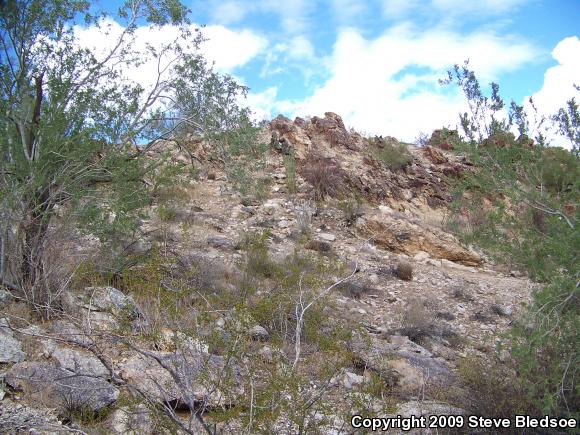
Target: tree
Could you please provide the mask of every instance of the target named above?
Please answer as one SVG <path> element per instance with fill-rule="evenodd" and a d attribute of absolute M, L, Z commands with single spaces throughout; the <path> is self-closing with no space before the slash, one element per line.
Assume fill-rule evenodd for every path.
<path fill-rule="evenodd" d="M 50 284 L 46 268 L 46 249 L 49 229 L 56 215 L 65 213 L 103 241 L 115 239 L 118 232 L 131 230 L 136 210 L 147 203 L 151 184 L 146 177 L 155 177 L 162 162 L 144 158 L 148 149 L 170 141 L 178 141 L 189 133 L 215 135 L 236 123 L 246 112 L 237 105 L 238 97 L 246 91 L 230 78 L 216 74 L 197 51 L 204 38 L 197 30 L 192 31 L 186 17 L 188 10 L 176 0 L 162 1 L 127 0 L 119 10 L 115 18 L 123 23 L 123 29 L 105 54 L 98 55 L 81 46 L 75 33 L 74 24 L 84 20 L 85 25 L 106 30 L 106 14 L 92 14 L 89 2 L 78 0 L 8 0 L 0 5 L 0 151 L 0 282 L 20 295 L 37 308 L 47 308 L 47 296 Z M 159 47 L 138 48 L 135 33 L 139 24 L 155 29 L 165 25 L 177 35 L 174 41 Z M 146 62 L 156 62 L 157 79 L 147 87 L 129 79 L 124 72 L 129 68 L 136 68 Z"/>
<path fill-rule="evenodd" d="M 580 403 L 577 375 L 580 353 L 577 345 L 580 333 L 580 269 L 578 265 L 578 247 L 580 243 L 579 216 L 580 159 L 578 155 L 578 106 L 573 98 L 567 102 L 567 107 L 551 117 L 536 119 L 534 129 L 537 133 L 544 122 L 552 121 L 571 142 L 573 151 L 547 146 L 548 138 L 539 132 L 531 142 L 528 115 L 523 108 L 512 101 L 508 120 L 498 118 L 496 108 L 503 107 L 498 86 L 492 83 L 491 103 L 483 94 L 473 71 L 456 66 L 445 83 L 454 82 L 462 88 L 472 113 L 459 116 L 469 142 L 462 147 L 476 169 L 452 181 L 460 192 L 457 211 L 468 214 L 474 212 L 480 219 L 469 231 L 458 230 L 466 241 L 477 243 L 498 259 L 525 270 L 533 280 L 543 285 L 535 291 L 524 317 L 515 323 L 509 334 L 509 347 L 525 403 L 524 408 L 542 414 L 577 417 Z M 517 141 L 509 129 L 516 126 L 520 135 Z M 493 140 L 502 134 L 503 142 Z"/>

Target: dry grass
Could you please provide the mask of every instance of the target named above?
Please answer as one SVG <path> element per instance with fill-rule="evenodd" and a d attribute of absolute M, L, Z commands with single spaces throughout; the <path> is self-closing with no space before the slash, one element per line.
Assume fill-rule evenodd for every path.
<path fill-rule="evenodd" d="M 346 177 L 343 170 L 337 162 L 330 158 L 311 153 L 306 157 L 301 170 L 301 174 L 304 179 L 313 186 L 316 199 L 323 200 L 327 197 L 335 197 L 340 195 L 345 189 L 345 181 Z"/>

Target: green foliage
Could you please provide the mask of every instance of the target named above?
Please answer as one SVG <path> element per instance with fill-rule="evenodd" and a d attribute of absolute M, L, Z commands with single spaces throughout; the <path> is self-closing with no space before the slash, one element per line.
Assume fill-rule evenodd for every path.
<path fill-rule="evenodd" d="M 362 217 L 362 202 L 359 194 L 354 194 L 346 197 L 338 202 L 338 208 L 342 211 L 345 222 L 347 226 L 352 226 L 361 215 Z"/>
<path fill-rule="evenodd" d="M 557 125 L 560 133 L 569 139 L 573 152 L 577 157 L 580 152 L 580 110 L 577 102 L 575 98 L 571 98 L 567 103 L 566 107 L 559 109 L 557 114 L 553 115 L 552 119 Z M 580 87 L 576 86 L 576 90 L 580 90 Z"/>
<path fill-rule="evenodd" d="M 174 221 L 177 215 L 175 208 L 172 207 L 164 204 L 162 204 L 157 207 L 156 212 L 159 218 L 163 221 L 167 222 Z"/>
<path fill-rule="evenodd" d="M 466 243 L 475 243 L 499 260 L 528 272 L 529 276 L 544 285 L 534 295 L 525 317 L 510 332 L 510 350 L 515 362 L 517 388 L 526 399 L 522 406 L 527 411 L 542 414 L 553 414 L 577 417 L 580 401 L 576 372 L 580 356 L 577 344 L 580 337 L 580 271 L 578 255 L 580 233 L 578 229 L 580 180 L 580 159 L 577 153 L 558 148 L 544 148 L 546 138 L 538 136 L 536 146 L 529 144 L 527 116 L 522 108 L 512 103 L 510 121 L 498 120 L 494 116 L 502 105 L 497 85 L 492 86 L 492 100 L 483 97 L 474 74 L 468 70 L 459 71 L 456 66 L 455 73 L 473 110 L 471 117 L 465 115 L 461 118 L 471 143 L 463 145 L 459 152 L 465 153 L 476 168 L 459 179 L 449 179 L 456 187 L 455 222 L 467 219 L 468 225 L 456 225 L 455 229 Z M 506 129 L 515 124 L 521 133 L 517 141 Z M 492 116 L 482 116 L 482 111 L 490 110 Z"/>
<path fill-rule="evenodd" d="M 390 169 L 395 171 L 400 170 L 411 164 L 413 159 L 407 149 L 406 145 L 395 140 L 390 140 L 377 137 L 370 141 L 370 151 L 373 156 L 384 164 Z"/>
<path fill-rule="evenodd" d="M 160 139 L 179 142 L 192 132 L 217 142 L 228 158 L 236 153 L 250 156 L 256 153 L 254 142 L 255 129 L 249 120 L 247 111 L 236 102 L 246 91 L 231 78 L 214 72 L 197 50 L 203 38 L 185 26 L 187 9 L 177 1 L 128 1 L 122 5 L 116 18 L 125 28 L 108 53 L 101 57 L 81 47 L 75 33 L 75 18 L 84 17 L 87 26 L 103 27 L 99 12 L 92 16 L 89 2 L 64 0 L 14 0 L 0 4 L 0 113 L 0 223 L 0 281 L 18 291 L 35 307 L 49 303 L 48 271 L 45 266 L 45 252 L 50 243 L 48 233 L 55 217 L 68 218 L 80 231 L 97 236 L 104 246 L 113 247 L 136 230 L 135 217 L 158 191 L 171 184 L 184 169 L 181 165 L 170 163 L 168 152 L 156 149 L 157 158 L 148 158 L 147 151 L 164 146 Z M 160 26 L 173 23 L 179 30 L 179 36 L 158 49 L 138 50 L 133 37 L 136 27 L 144 23 Z M 159 74 L 156 83 L 148 89 L 122 76 L 120 71 L 138 66 L 147 61 L 157 61 Z"/>
<path fill-rule="evenodd" d="M 457 130 L 453 130 L 445 127 L 441 128 L 443 129 L 435 130 L 432 134 L 428 141 L 429 145 L 437 147 L 444 149 L 454 149 L 461 146 L 461 139 L 458 134 Z"/>

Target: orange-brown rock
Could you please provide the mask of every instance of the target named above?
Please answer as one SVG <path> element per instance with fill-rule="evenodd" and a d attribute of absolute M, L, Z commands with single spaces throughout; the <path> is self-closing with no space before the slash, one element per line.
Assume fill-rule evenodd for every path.
<path fill-rule="evenodd" d="M 382 220 L 378 218 L 372 218 L 361 224 L 359 228 L 363 235 L 370 238 L 377 246 L 395 252 L 402 253 L 412 256 L 421 251 L 429 253 L 432 258 L 445 259 L 468 266 L 478 266 L 482 261 L 481 257 L 476 253 L 461 246 L 454 237 L 437 229 L 413 224 L 405 220 Z"/>

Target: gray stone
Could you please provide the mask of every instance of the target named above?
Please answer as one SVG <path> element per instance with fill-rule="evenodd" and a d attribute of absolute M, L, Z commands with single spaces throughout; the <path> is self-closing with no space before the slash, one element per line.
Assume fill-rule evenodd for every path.
<path fill-rule="evenodd" d="M 84 298 L 87 303 L 90 304 L 90 308 L 98 311 L 111 312 L 112 314 L 119 315 L 124 313 L 134 316 L 138 314 L 138 309 L 132 297 L 112 287 L 106 286 L 108 287 L 88 287 L 84 289 Z"/>
<path fill-rule="evenodd" d="M 240 380 L 240 370 L 232 360 L 226 361 L 224 357 L 191 352 L 151 352 L 152 356 L 136 355 L 120 365 L 120 376 L 129 383 L 137 386 L 143 391 L 160 402 L 188 408 L 197 403 L 203 402 L 210 406 L 223 406 L 232 404 L 236 397 L 244 392 Z"/>
<path fill-rule="evenodd" d="M 153 420 L 147 407 L 143 404 L 137 404 L 139 405 L 121 407 L 113 412 L 110 417 L 110 421 L 109 425 L 113 434 L 117 435 L 136 435 L 153 433 Z"/>
<path fill-rule="evenodd" d="M 506 306 L 499 304 L 492 304 L 490 308 L 492 312 L 500 316 L 508 317 L 512 315 L 513 313 L 513 308 L 510 306 Z"/>
<path fill-rule="evenodd" d="M 44 342 L 45 348 L 45 355 L 53 360 L 60 368 L 68 370 L 74 373 L 90 376 L 94 376 L 106 378 L 110 376 L 109 370 L 105 366 L 99 359 L 90 352 L 59 346 L 54 344 L 51 339 Z"/>
<path fill-rule="evenodd" d="M 11 293 L 5 290 L 1 289 L 0 290 L 0 309 L 2 309 L 14 300 Z"/>
<path fill-rule="evenodd" d="M 13 332 L 9 327 L 6 319 L 2 318 L 0 321 L 0 363 L 17 363 L 23 361 L 26 356 L 22 350 L 21 343 L 14 337 Z"/>
<path fill-rule="evenodd" d="M 50 328 L 52 333 L 69 342 L 77 344 L 81 346 L 90 346 L 93 342 L 89 334 L 83 331 L 76 326 L 68 322 L 62 320 L 58 320 L 53 322 Z"/>
<path fill-rule="evenodd" d="M 0 407 L 0 433 L 5 434 L 21 434 L 66 435 L 70 435 L 72 431 L 70 427 L 63 426 L 58 420 L 53 409 L 41 408 L 37 402 L 33 408 L 25 406 L 21 403 L 16 403 L 10 400 L 3 400 Z"/>
<path fill-rule="evenodd" d="M 269 337 L 269 334 L 267 330 L 263 327 L 259 325 L 254 325 L 249 331 L 249 333 L 252 339 L 256 341 L 267 341 Z"/>
<path fill-rule="evenodd" d="M 338 379 L 344 388 L 351 390 L 363 384 L 365 381 L 365 377 L 351 372 L 346 371 L 340 375 Z"/>
<path fill-rule="evenodd" d="M 454 380 L 454 376 L 446 364 L 444 360 L 432 358 L 432 354 L 425 348 L 411 341 L 406 336 L 387 336 L 387 341 L 372 336 L 367 340 L 356 339 L 351 345 L 353 352 L 362 360 L 367 368 L 378 373 L 389 382 L 398 386 L 403 394 L 412 395 L 420 394 L 426 383 L 440 385 L 444 387 L 451 385 Z"/>
<path fill-rule="evenodd" d="M 328 233 L 320 233 L 316 236 L 320 239 L 327 242 L 332 242 L 336 240 L 336 236 L 332 234 Z"/>
<path fill-rule="evenodd" d="M 206 241 L 208 245 L 218 249 L 229 249 L 233 246 L 232 242 L 225 237 L 217 235 L 208 236 L 208 237 Z"/>
<path fill-rule="evenodd" d="M 49 406 L 66 407 L 83 407 L 96 412 L 113 403 L 117 400 L 119 393 L 117 389 L 102 379 L 83 375 L 78 375 L 70 371 L 58 368 L 51 364 L 40 362 L 23 362 L 15 365 L 9 370 L 6 376 L 6 383 L 16 389 L 24 390 L 29 395 Z"/>

